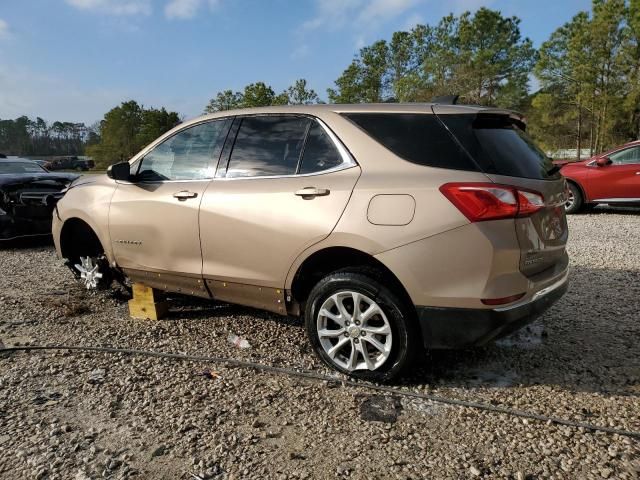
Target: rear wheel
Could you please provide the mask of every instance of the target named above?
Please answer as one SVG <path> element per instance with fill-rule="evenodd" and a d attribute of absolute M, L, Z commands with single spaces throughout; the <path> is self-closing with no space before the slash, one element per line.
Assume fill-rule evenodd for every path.
<path fill-rule="evenodd" d="M 579 187 L 573 183 L 568 183 L 568 194 L 567 199 L 565 203 L 565 210 L 567 214 L 571 214 L 576 213 L 582 208 L 584 204 L 584 200 L 581 191 Z"/>
<path fill-rule="evenodd" d="M 376 381 L 387 381 L 397 376 L 410 362 L 419 345 L 414 329 L 415 322 L 408 306 L 393 292 L 372 276 L 355 271 L 342 271 L 328 274 L 312 290 L 309 296 L 305 313 L 306 328 L 312 345 L 317 355 L 330 367 L 354 377 Z"/>

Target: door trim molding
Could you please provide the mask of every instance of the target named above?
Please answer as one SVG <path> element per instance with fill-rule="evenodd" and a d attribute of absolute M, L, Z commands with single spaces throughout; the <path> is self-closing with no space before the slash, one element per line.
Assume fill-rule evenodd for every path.
<path fill-rule="evenodd" d="M 640 202 L 640 198 L 602 198 L 600 199 L 593 199 L 592 202 L 613 203 L 635 203 Z"/>
<path fill-rule="evenodd" d="M 229 282 L 207 278 L 205 281 L 208 288 L 211 292 L 214 299 L 231 303 L 265 310 L 282 315 L 287 315 L 287 309 L 285 303 L 285 293 L 284 289 Z"/>
<path fill-rule="evenodd" d="M 183 274 L 182 275 L 158 271 L 149 271 L 126 268 L 121 269 L 131 281 L 142 283 L 150 287 L 165 291 L 189 295 L 206 298 L 212 298 L 205 284 L 200 276 L 190 276 Z"/>

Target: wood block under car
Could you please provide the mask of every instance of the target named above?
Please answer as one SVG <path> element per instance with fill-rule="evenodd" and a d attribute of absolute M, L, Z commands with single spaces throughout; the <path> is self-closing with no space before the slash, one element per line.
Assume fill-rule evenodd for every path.
<path fill-rule="evenodd" d="M 157 301 L 158 291 L 141 283 L 134 283 L 132 287 L 133 297 L 128 303 L 129 309 L 129 313 L 132 318 L 158 320 L 165 316 L 168 311 L 168 305 L 166 301 Z"/>

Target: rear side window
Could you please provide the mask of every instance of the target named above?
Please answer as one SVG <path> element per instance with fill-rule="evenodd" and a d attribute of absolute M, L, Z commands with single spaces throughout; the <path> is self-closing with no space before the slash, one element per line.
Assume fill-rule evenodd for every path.
<path fill-rule="evenodd" d="M 426 166 L 460 170 L 479 171 L 478 167 L 447 131 L 435 115 L 429 114 L 364 113 L 350 113 L 345 115 L 376 140 L 397 155 L 410 162 Z"/>
<path fill-rule="evenodd" d="M 455 115 L 446 114 L 439 117 L 455 136 L 474 159 L 486 173 L 534 179 L 555 179 L 560 177 L 551 160 L 512 119 L 505 115 L 477 114 Z"/>
<path fill-rule="evenodd" d="M 319 172 L 337 167 L 342 163 L 342 157 L 331 139 L 318 122 L 313 122 L 309 132 L 305 146 L 301 165 L 298 173 L 305 174 Z"/>
<path fill-rule="evenodd" d="M 295 174 L 303 148 L 305 138 L 310 122 L 309 118 L 292 116 L 256 116 L 243 118 L 231 154 L 226 175 L 228 177 L 278 176 Z"/>

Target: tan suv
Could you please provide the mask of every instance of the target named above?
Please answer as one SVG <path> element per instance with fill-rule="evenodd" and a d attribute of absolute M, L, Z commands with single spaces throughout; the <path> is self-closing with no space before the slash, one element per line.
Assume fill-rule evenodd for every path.
<path fill-rule="evenodd" d="M 421 348 L 448 348 L 481 345 L 522 327 L 564 294 L 567 284 L 567 226 L 564 211 L 565 182 L 550 161 L 526 136 L 521 117 L 509 111 L 466 106 L 435 104 L 382 104 L 273 107 L 222 112 L 186 122 L 156 140 L 128 162 L 113 165 L 106 176 L 85 177 L 75 182 L 57 205 L 53 227 L 56 249 L 89 288 L 109 285 L 115 276 L 164 290 L 246 305 L 286 315 L 304 316 L 310 341 L 321 360 L 344 374 L 385 381 L 398 374 Z"/>

